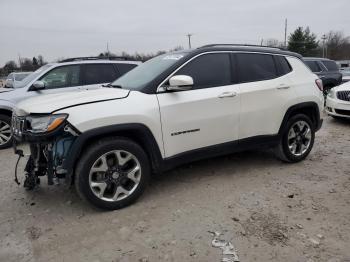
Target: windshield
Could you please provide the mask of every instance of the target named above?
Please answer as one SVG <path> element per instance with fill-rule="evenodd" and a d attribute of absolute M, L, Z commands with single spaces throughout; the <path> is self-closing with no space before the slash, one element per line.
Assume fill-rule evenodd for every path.
<path fill-rule="evenodd" d="M 183 58 L 186 54 L 185 52 L 180 52 L 182 53 L 177 53 L 161 55 L 154 58 L 140 65 L 115 81 L 110 85 L 123 88 L 131 90 L 140 90 L 166 70 L 176 63 L 179 59 Z"/>
<path fill-rule="evenodd" d="M 29 75 L 26 77 L 20 82 L 16 84 L 15 88 L 22 88 L 24 87 L 36 78 L 44 71 L 50 67 L 52 66 L 52 64 L 48 64 L 41 67 L 34 72 Z"/>

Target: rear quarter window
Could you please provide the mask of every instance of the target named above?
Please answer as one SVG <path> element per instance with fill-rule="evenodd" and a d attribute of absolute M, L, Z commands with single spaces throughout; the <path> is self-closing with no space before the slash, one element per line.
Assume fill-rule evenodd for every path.
<path fill-rule="evenodd" d="M 277 68 L 278 74 L 280 76 L 285 75 L 291 72 L 292 71 L 292 67 L 291 66 L 287 60 L 284 56 L 275 56 Z"/>

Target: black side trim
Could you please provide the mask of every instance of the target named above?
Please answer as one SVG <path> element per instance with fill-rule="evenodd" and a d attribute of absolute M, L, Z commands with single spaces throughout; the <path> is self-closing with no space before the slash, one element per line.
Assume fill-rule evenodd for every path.
<path fill-rule="evenodd" d="M 95 101 L 82 103 L 72 105 L 65 107 L 60 108 L 55 110 L 56 111 L 54 111 L 50 113 L 55 113 L 61 110 L 67 109 L 70 108 L 79 106 L 84 105 L 90 104 L 103 102 L 116 100 L 123 99 L 128 97 L 130 93 L 130 90 L 127 95 L 125 97 L 117 98 L 108 99 Z"/>
<path fill-rule="evenodd" d="M 217 145 L 210 146 L 185 152 L 165 159 L 162 164 L 162 171 L 169 170 L 177 166 L 187 163 L 193 162 L 198 160 L 205 159 L 218 156 L 225 155 L 232 153 L 244 151 L 252 149 L 263 148 L 267 148 L 275 146 L 279 143 L 280 139 L 280 135 L 263 135 L 230 142 Z"/>
<path fill-rule="evenodd" d="M 74 169 L 76 162 L 79 158 L 84 147 L 90 143 L 93 139 L 106 137 L 109 136 L 121 136 L 130 137 L 142 145 L 144 149 L 148 154 L 153 168 L 155 172 L 160 169 L 162 157 L 160 150 L 156 141 L 151 131 L 143 124 L 132 123 L 130 124 L 121 124 L 109 126 L 98 128 L 93 129 L 83 133 L 77 137 L 72 146 L 69 155 L 70 156 L 63 164 L 63 168 L 67 170 L 68 175 L 73 175 Z"/>
<path fill-rule="evenodd" d="M 311 120 L 315 125 L 316 132 L 317 131 L 321 128 L 323 122 L 321 118 L 318 105 L 314 102 L 305 102 L 303 103 L 297 104 L 289 108 L 285 114 L 284 118 L 280 127 L 279 132 L 278 134 L 282 134 L 285 130 L 287 123 L 288 119 L 295 113 L 297 112 L 302 113 L 308 113 L 312 116 Z"/>

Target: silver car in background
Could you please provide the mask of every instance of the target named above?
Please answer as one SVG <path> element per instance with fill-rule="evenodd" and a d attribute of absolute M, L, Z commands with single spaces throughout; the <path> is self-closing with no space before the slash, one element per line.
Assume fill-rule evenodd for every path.
<path fill-rule="evenodd" d="M 5 81 L 5 87 L 13 88 L 17 88 L 17 86 L 21 86 L 20 82 L 23 80 L 33 72 L 13 72 L 8 75 Z"/>
<path fill-rule="evenodd" d="M 124 61 L 119 59 L 109 58 L 80 58 L 68 59 L 61 62 L 47 64 L 32 73 L 16 84 L 16 88 L 9 86 L 0 89 L 0 150 L 12 146 L 11 122 L 12 110 L 19 101 L 35 96 L 54 93 L 72 91 L 76 91 L 80 89 L 95 89 L 101 87 L 101 84 L 107 84 L 112 82 L 124 74 L 136 67 L 141 62 L 133 61 Z"/>

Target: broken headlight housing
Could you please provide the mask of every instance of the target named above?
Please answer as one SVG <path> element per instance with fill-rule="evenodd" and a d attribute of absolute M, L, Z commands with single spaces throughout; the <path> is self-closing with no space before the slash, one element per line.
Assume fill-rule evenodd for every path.
<path fill-rule="evenodd" d="M 43 133 L 47 133 L 51 132 L 55 130 L 62 125 L 68 117 L 68 115 L 66 114 L 53 114 L 51 115 L 33 115 L 26 117 L 26 131 L 37 134 Z"/>
<path fill-rule="evenodd" d="M 331 98 L 335 98 L 335 90 L 334 89 L 330 89 L 329 93 L 328 91 L 328 96 Z"/>

